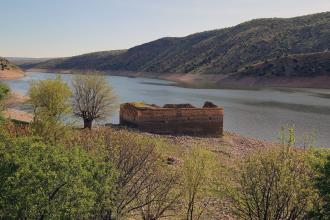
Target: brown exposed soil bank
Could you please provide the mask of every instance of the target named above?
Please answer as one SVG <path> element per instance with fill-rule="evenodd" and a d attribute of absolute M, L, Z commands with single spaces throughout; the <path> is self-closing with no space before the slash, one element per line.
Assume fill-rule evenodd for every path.
<path fill-rule="evenodd" d="M 26 124 L 24 123 L 29 123 L 33 121 L 33 115 L 27 112 L 16 109 L 18 107 L 22 105 L 28 101 L 28 97 L 17 93 L 11 93 L 7 99 L 6 100 L 4 104 L 6 108 L 4 112 L 4 117 L 9 119 L 15 122 L 21 123 Z"/>
<path fill-rule="evenodd" d="M 4 116 L 9 119 L 15 122 L 26 124 L 24 123 L 31 123 L 33 120 L 33 115 L 29 113 L 15 109 L 11 108 L 7 108 L 4 112 Z"/>
<path fill-rule="evenodd" d="M 29 97 L 15 92 L 11 92 L 9 95 L 9 96 L 5 101 L 5 106 L 8 107 L 15 107 L 15 106 L 23 104 L 27 102 L 29 98 Z"/>
<path fill-rule="evenodd" d="M 223 136 L 215 137 L 198 137 L 182 135 L 177 136 L 175 135 L 163 135 L 150 133 L 138 130 L 134 128 L 118 125 L 109 124 L 105 127 L 110 127 L 110 128 L 118 131 L 135 133 L 143 136 L 147 136 L 153 138 L 160 138 L 164 140 L 172 146 L 177 146 L 179 151 L 196 146 L 201 146 L 214 152 L 214 153 L 224 155 L 228 157 L 234 161 L 238 158 L 246 155 L 257 150 L 272 147 L 279 145 L 274 142 L 264 141 L 249 137 L 246 137 L 236 133 L 225 131 L 224 132 Z M 174 156 L 175 158 L 177 152 L 176 149 L 171 148 L 169 152 L 169 156 Z M 93 128 L 96 130 L 105 128 L 102 126 Z"/>
<path fill-rule="evenodd" d="M 17 79 L 23 77 L 24 77 L 24 72 L 22 70 L 18 69 L 13 69 L 15 70 L 0 70 L 0 79 L 8 80 L 13 79 Z"/>
<path fill-rule="evenodd" d="M 248 76 L 235 76 L 216 74 L 191 74 L 169 73 L 165 74 L 146 72 L 115 71 L 110 71 L 106 72 L 99 72 L 104 74 L 116 76 L 135 77 L 140 77 L 160 79 L 172 81 L 177 83 L 183 86 L 201 88 L 223 88 L 236 89 L 268 87 L 278 87 L 311 88 L 317 88 L 330 89 L 330 76 L 301 77 L 293 76 L 289 77 L 267 76 L 262 77 Z M 30 69 L 27 71 L 36 72 L 41 72 L 54 73 L 54 72 L 66 74 L 80 73 L 85 72 L 80 70 L 63 70 L 41 69 Z"/>
<path fill-rule="evenodd" d="M 303 77 L 256 77 L 248 76 L 241 78 L 234 77 L 230 77 L 217 81 L 217 86 L 224 88 L 246 88 L 267 87 L 284 87 L 305 88 L 309 88 L 330 89 L 330 76 Z"/>

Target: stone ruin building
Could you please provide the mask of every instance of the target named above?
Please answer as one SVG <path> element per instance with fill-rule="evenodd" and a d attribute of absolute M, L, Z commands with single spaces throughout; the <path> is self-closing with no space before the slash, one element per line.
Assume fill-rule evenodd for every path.
<path fill-rule="evenodd" d="M 152 104 L 147 104 L 139 102 L 133 103 L 125 103 L 120 105 L 120 124 L 123 125 L 134 127 L 140 130 L 152 133 L 163 134 L 180 135 L 209 136 L 218 137 L 223 134 L 223 120 L 224 110 L 210 102 L 206 102 L 202 108 L 198 108 L 188 104 L 167 104 L 162 107 Z"/>

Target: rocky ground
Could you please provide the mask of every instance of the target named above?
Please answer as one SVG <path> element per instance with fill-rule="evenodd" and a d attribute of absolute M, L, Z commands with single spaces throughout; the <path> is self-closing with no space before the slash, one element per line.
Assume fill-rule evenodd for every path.
<path fill-rule="evenodd" d="M 21 123 L 31 123 L 33 120 L 33 115 L 26 112 L 11 108 L 9 108 L 4 111 L 4 116 L 9 119 L 16 122 Z"/>
<path fill-rule="evenodd" d="M 215 153 L 218 164 L 229 170 L 235 169 L 243 157 L 253 152 L 270 147 L 276 146 L 276 143 L 262 141 L 252 138 L 247 137 L 231 132 L 225 132 L 224 135 L 217 138 L 213 137 L 202 137 L 182 136 L 162 135 L 152 134 L 121 126 L 115 125 L 108 125 L 118 131 L 135 133 L 144 137 L 149 137 L 163 143 L 160 150 L 166 162 L 173 165 L 180 165 L 183 161 L 183 155 L 186 150 L 195 146 L 199 146 L 210 150 Z M 234 220 L 235 218 L 230 208 L 230 204 L 228 201 L 219 199 L 215 195 L 215 197 L 210 198 L 210 204 L 207 212 L 210 214 L 203 217 L 202 219 L 219 219 Z M 232 173 L 229 175 L 236 175 Z M 223 175 L 219 173 L 220 176 Z"/>
<path fill-rule="evenodd" d="M 195 145 L 202 146 L 207 148 L 214 152 L 222 154 L 233 157 L 246 155 L 256 150 L 274 146 L 277 144 L 273 142 L 262 141 L 254 138 L 249 137 L 245 137 L 236 133 L 225 131 L 223 136 L 215 137 L 202 137 L 184 136 L 162 135 L 148 133 L 139 131 L 135 129 L 129 129 L 122 126 L 112 125 L 111 127 L 119 130 L 123 129 L 143 135 L 156 138 L 160 138 L 171 144 L 180 146 L 184 148 L 188 148 Z"/>

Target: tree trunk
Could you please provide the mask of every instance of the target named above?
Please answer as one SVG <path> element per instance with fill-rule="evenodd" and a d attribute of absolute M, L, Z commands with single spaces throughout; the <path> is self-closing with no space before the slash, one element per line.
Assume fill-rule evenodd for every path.
<path fill-rule="evenodd" d="M 92 125 L 93 121 L 92 119 L 84 119 L 84 129 L 88 128 L 89 129 L 91 130 L 92 129 Z"/>

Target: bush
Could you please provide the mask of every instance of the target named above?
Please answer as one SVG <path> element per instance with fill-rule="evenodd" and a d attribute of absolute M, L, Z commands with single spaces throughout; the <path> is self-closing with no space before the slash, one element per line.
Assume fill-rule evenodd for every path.
<path fill-rule="evenodd" d="M 294 150 L 289 147 L 273 148 L 261 151 L 249 156 L 240 166 L 237 181 L 237 187 L 235 187 L 231 198 L 235 213 L 242 219 L 301 219 L 307 216 L 308 212 L 312 209 L 314 200 L 316 202 L 317 194 L 313 184 L 313 179 L 315 175 L 310 163 L 308 153 L 303 151 Z"/>
<path fill-rule="evenodd" d="M 10 91 L 9 87 L 5 84 L 1 82 L 0 83 L 0 101 L 1 101 L 5 98 L 6 98 Z"/>
<path fill-rule="evenodd" d="M 316 187 L 318 190 L 320 197 L 320 201 L 315 205 L 317 205 L 312 213 L 312 216 L 317 218 L 318 219 L 330 219 L 330 157 L 329 152 L 324 163 L 321 162 L 316 168 L 319 174 L 316 179 Z"/>
<path fill-rule="evenodd" d="M 3 118 L 2 114 L 1 114 L 5 107 L 3 101 L 4 103 L 4 101 L 8 96 L 10 92 L 10 91 L 9 87 L 5 84 L 1 82 L 0 83 L 0 119 L 4 119 Z"/>
<path fill-rule="evenodd" d="M 115 176 L 115 173 L 110 163 L 99 162 L 84 151 L 76 147 L 69 150 L 56 146 L 45 145 L 34 138 L 30 137 L 11 139 L 5 134 L 1 134 L 0 141 L 0 187 L 1 191 L 0 200 L 0 219 L 41 219 L 45 218 L 58 219 L 77 219 L 92 218 L 107 215 L 103 207 L 110 207 L 113 193 L 112 188 Z"/>
<path fill-rule="evenodd" d="M 207 150 L 197 146 L 195 146 L 187 152 L 185 156 L 185 160 L 183 166 L 183 190 L 185 194 L 186 214 L 185 219 L 189 220 L 198 219 L 202 216 L 210 203 L 210 194 L 214 180 L 215 180 L 217 163 L 216 164 L 214 154 Z"/>
<path fill-rule="evenodd" d="M 45 140 L 50 141 L 55 143 L 62 137 L 66 134 L 67 128 L 63 121 L 64 121 L 67 114 L 71 112 L 71 105 L 70 101 L 71 95 L 71 91 L 67 84 L 58 77 L 54 80 L 50 79 L 32 82 L 29 89 L 28 94 L 30 98 L 29 102 L 32 104 L 34 111 L 35 116 L 33 125 L 36 134 L 44 138 Z"/>
<path fill-rule="evenodd" d="M 66 113 L 70 112 L 71 108 L 70 101 L 71 94 L 72 94 L 70 89 L 66 83 L 59 78 L 58 76 L 55 80 L 49 79 L 38 81 L 33 81 L 30 86 L 28 93 L 30 100 L 30 102 L 33 106 L 37 117 L 40 115 L 46 115 L 50 117 L 58 119 L 62 117 Z"/>
<path fill-rule="evenodd" d="M 113 201 L 112 217 L 116 219 L 128 218 L 128 216 L 140 213 L 142 218 L 148 220 L 155 220 L 167 216 L 169 212 L 178 209 L 178 202 L 181 192 L 178 188 L 180 179 L 178 173 L 163 161 L 161 155 L 157 152 L 158 144 L 158 140 L 127 131 L 118 131 L 107 128 L 99 128 L 92 130 L 83 130 L 76 133 L 70 141 L 69 146 L 73 143 L 79 144 L 91 154 L 98 155 L 104 159 L 101 160 L 111 162 L 118 173 L 115 183 L 115 194 Z"/>

